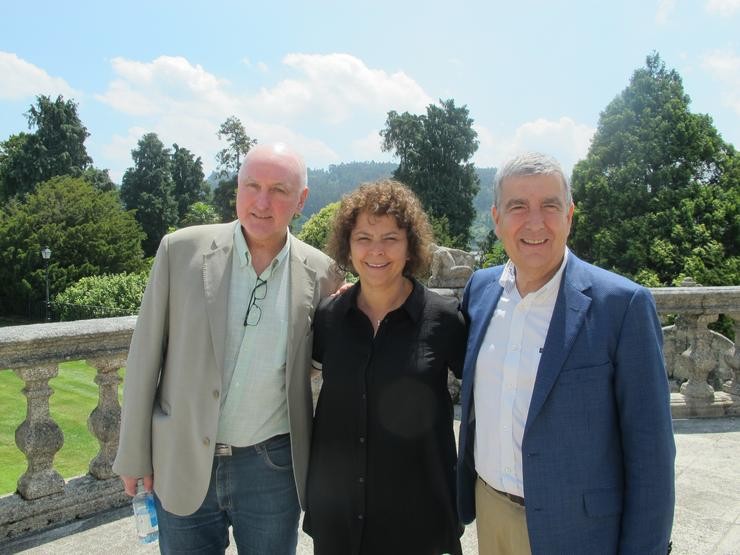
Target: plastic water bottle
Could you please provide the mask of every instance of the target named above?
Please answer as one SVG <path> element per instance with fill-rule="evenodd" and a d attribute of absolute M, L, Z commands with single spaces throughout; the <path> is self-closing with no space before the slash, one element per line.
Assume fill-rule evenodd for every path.
<path fill-rule="evenodd" d="M 152 493 L 144 490 L 142 486 L 138 486 L 136 495 L 133 499 L 132 503 L 137 533 L 140 543 L 145 544 L 156 542 L 158 541 L 158 522 L 154 499 Z"/>

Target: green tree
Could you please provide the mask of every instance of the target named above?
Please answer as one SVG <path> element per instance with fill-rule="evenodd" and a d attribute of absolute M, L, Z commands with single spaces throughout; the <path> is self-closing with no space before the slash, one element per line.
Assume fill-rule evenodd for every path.
<path fill-rule="evenodd" d="M 393 176 L 413 189 L 430 215 L 436 218 L 448 217 L 450 235 L 455 241 L 454 247 L 466 248 L 470 238 L 470 227 L 475 215 L 473 200 L 479 188 L 479 182 L 473 164 L 469 161 L 478 148 L 477 132 L 472 127 L 473 121 L 466 106 L 456 107 L 453 100 L 440 101 L 440 105 L 428 105 L 425 115 L 414 115 L 407 112 L 400 115 L 394 111 L 389 112 L 382 134 L 384 151 L 394 151 L 399 158 L 399 166 Z"/>
<path fill-rule="evenodd" d="M 63 321 L 131 315 L 137 315 L 149 276 L 148 270 L 137 273 L 125 273 L 84 277 L 68 287 L 54 298 L 54 310 L 59 319 Z"/>
<path fill-rule="evenodd" d="M 340 202 L 336 201 L 327 205 L 309 218 L 302 227 L 300 232 L 298 233 L 297 238 L 321 250 L 325 249 L 337 210 L 339 209 Z"/>
<path fill-rule="evenodd" d="M 135 211 L 135 216 L 147 236 L 143 242 L 144 253 L 149 257 L 155 254 L 160 241 L 170 227 L 178 223 L 178 208 L 174 193 L 174 186 L 171 174 L 171 164 L 170 153 L 155 133 L 147 133 L 140 139 L 136 148 L 132 150 L 134 166 L 126 170 L 123 177 L 121 189 L 121 198 L 126 208 Z"/>
<path fill-rule="evenodd" d="M 220 181 L 215 189 L 213 193 L 213 205 L 221 221 L 226 222 L 236 219 L 236 208 L 235 210 L 236 200 L 237 176 L 235 175 L 230 178 Z"/>
<path fill-rule="evenodd" d="M 29 128 L 36 131 L 12 136 L 0 146 L 0 196 L 5 199 L 30 192 L 40 182 L 59 175 L 78 175 L 93 162 L 87 153 L 84 143 L 89 134 L 79 118 L 77 111 L 77 104 L 72 100 L 66 100 L 60 95 L 54 100 L 47 96 L 39 95 L 26 114 Z"/>
<path fill-rule="evenodd" d="M 186 227 L 196 225 L 210 224 L 219 223 L 221 220 L 216 210 L 212 205 L 199 201 L 192 204 L 188 209 L 180 221 L 180 227 Z"/>
<path fill-rule="evenodd" d="M 180 147 L 174 143 L 171 160 L 171 173 L 174 186 L 174 194 L 178 207 L 178 220 L 182 220 L 191 205 L 197 202 L 206 200 L 208 195 L 208 188 L 204 181 L 203 163 L 200 157 L 196 158 L 188 149 Z"/>
<path fill-rule="evenodd" d="M 105 273 L 138 272 L 145 268 L 141 244 L 144 236 L 132 213 L 124 210 L 115 191 L 105 192 L 99 191 L 81 177 L 61 176 L 39 184 L 36 190 L 24 198 L 10 200 L 0 211 L 0 313 L 26 315 L 44 298 L 45 266 L 39 251 L 47 245 L 52 249 L 49 271 L 51 296 L 83 277 Z"/>
<path fill-rule="evenodd" d="M 224 139 L 227 141 L 227 146 L 216 154 L 217 166 L 221 177 L 227 177 L 235 175 L 240 169 L 242 157 L 258 142 L 248 136 L 244 127 L 239 118 L 235 116 L 230 116 L 221 125 L 217 134 L 219 140 Z"/>
<path fill-rule="evenodd" d="M 657 281 L 668 286 L 679 274 L 690 275 L 705 285 L 738 284 L 740 280 L 737 238 L 740 234 L 738 156 L 734 148 L 722 140 L 708 115 L 691 113 L 679 73 L 666 68 L 658 54 L 647 56 L 646 66 L 635 71 L 628 86 L 603 111 L 587 157 L 575 166 L 572 181 L 576 208 L 570 244 L 576 253 L 599 265 L 653 284 Z"/>
<path fill-rule="evenodd" d="M 97 189 L 104 192 L 107 191 L 117 191 L 116 184 L 111 179 L 107 169 L 99 169 L 92 166 L 88 167 L 82 172 L 81 177 L 87 181 Z"/>

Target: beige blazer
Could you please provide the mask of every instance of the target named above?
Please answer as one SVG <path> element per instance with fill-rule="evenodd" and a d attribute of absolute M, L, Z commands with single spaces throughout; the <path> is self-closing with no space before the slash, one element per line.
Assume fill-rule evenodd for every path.
<path fill-rule="evenodd" d="M 225 346 L 227 306 L 231 271 L 234 227 L 233 223 L 190 227 L 164 237 L 159 247 L 142 303 L 129 351 L 124 382 L 124 396 L 119 444 L 113 470 L 120 475 L 135 476 L 154 475 L 154 488 L 165 509 L 180 516 L 196 512 L 205 497 L 209 483 L 219 416 Z M 305 507 L 305 488 L 312 426 L 312 399 L 309 376 L 313 334 L 311 324 L 314 311 L 320 299 L 336 290 L 342 280 L 331 259 L 316 249 L 290 236 L 290 292 L 288 346 L 286 365 L 286 390 L 294 473 L 300 503 Z"/>

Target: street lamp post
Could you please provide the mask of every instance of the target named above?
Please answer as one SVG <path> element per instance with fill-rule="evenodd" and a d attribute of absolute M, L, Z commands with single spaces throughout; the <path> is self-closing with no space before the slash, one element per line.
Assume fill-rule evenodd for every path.
<path fill-rule="evenodd" d="M 51 256 L 52 252 L 50 248 L 47 246 L 41 250 L 41 255 L 45 262 L 45 270 L 46 292 L 46 301 L 45 305 L 46 319 L 47 323 L 51 321 L 51 314 L 49 292 L 49 263 Z"/>

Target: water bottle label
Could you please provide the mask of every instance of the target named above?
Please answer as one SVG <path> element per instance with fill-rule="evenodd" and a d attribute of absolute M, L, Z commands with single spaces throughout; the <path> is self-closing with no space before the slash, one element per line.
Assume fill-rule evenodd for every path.
<path fill-rule="evenodd" d="M 156 509 L 154 501 L 153 495 L 148 495 L 146 498 L 146 505 L 147 509 L 150 519 L 150 523 L 153 528 L 158 528 L 158 521 Z"/>

